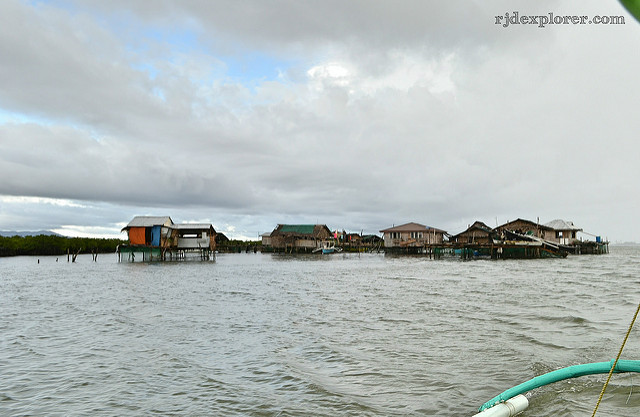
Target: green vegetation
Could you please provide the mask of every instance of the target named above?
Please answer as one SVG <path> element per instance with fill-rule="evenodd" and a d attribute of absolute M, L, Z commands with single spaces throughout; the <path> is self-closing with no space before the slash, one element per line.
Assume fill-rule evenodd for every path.
<path fill-rule="evenodd" d="M 227 240 L 217 244 L 216 249 L 219 252 L 233 253 L 246 252 L 260 251 L 262 247 L 262 243 L 261 240 L 255 241 L 229 240 Z"/>
<path fill-rule="evenodd" d="M 629 12 L 639 21 L 640 21 L 640 1 L 636 0 L 620 0 L 620 1 Z"/>
<path fill-rule="evenodd" d="M 115 252 L 117 246 L 127 242 L 119 239 L 77 238 L 47 235 L 19 237 L 21 236 L 6 237 L 0 237 L 0 257 L 5 256 L 37 255 L 41 256 L 52 255 L 64 255 L 68 251 L 73 254 L 78 252 L 83 253 L 111 253 Z"/>

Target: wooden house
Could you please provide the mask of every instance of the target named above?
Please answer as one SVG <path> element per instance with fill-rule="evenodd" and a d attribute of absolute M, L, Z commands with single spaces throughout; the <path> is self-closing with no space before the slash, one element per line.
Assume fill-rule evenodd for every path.
<path fill-rule="evenodd" d="M 263 247 L 269 247 L 272 245 L 271 240 L 271 232 L 266 232 L 261 235 L 261 242 Z"/>
<path fill-rule="evenodd" d="M 334 237 L 327 225 L 311 224 L 294 225 L 280 224 L 270 233 L 271 241 L 271 245 L 275 250 L 294 251 L 309 251 L 321 247 L 323 243 L 333 239 Z"/>
<path fill-rule="evenodd" d="M 554 231 L 554 233 L 546 239 L 562 245 L 571 245 L 578 241 L 577 237 L 577 233 L 584 230 L 575 226 L 573 222 L 557 219 L 552 221 L 545 224 L 545 226 L 552 228 Z"/>
<path fill-rule="evenodd" d="M 341 248 L 346 251 L 356 251 L 360 252 L 370 247 L 364 243 L 362 234 L 356 233 L 349 233 L 344 231 L 341 233 L 337 233 L 338 237 L 338 243 Z"/>
<path fill-rule="evenodd" d="M 120 232 L 127 231 L 130 245 L 135 246 L 162 247 L 167 246 L 168 240 L 171 236 L 171 229 L 174 224 L 169 216 L 135 216 Z"/>
<path fill-rule="evenodd" d="M 121 231 L 128 232 L 129 243 L 118 247 L 118 255 L 120 260 L 124 254 L 126 259 L 133 261 L 138 260 L 145 261 L 175 259 L 184 259 L 188 256 L 196 255 L 201 259 L 209 259 L 216 246 L 216 232 L 211 224 L 174 224 L 169 216 L 136 216 Z"/>
<path fill-rule="evenodd" d="M 379 236 L 374 234 L 366 234 L 368 235 L 363 235 L 361 238 L 362 243 L 366 246 L 372 247 L 379 246 L 383 243 L 383 239 Z"/>
<path fill-rule="evenodd" d="M 224 245 L 231 241 L 230 240 L 224 233 L 216 233 L 215 238 L 216 244 L 219 245 Z"/>
<path fill-rule="evenodd" d="M 459 244 L 477 244 L 482 245 L 491 244 L 496 236 L 496 234 L 493 229 L 482 222 L 476 221 L 464 231 L 451 237 L 450 241 Z"/>
<path fill-rule="evenodd" d="M 401 247 L 423 247 L 427 245 L 438 244 L 442 244 L 444 240 L 445 231 L 443 230 L 413 222 L 385 229 L 380 231 L 383 235 L 384 245 L 386 248 Z"/>
<path fill-rule="evenodd" d="M 518 240 L 517 235 L 525 235 L 540 238 L 545 240 L 549 240 L 556 234 L 553 228 L 528 220 L 518 218 L 517 220 L 511 221 L 499 226 L 495 230 L 502 240 Z M 513 235 L 511 232 L 517 234 Z"/>
<path fill-rule="evenodd" d="M 356 233 L 345 233 L 342 237 L 341 242 L 346 245 L 350 245 L 355 246 L 360 245 L 362 240 L 362 236 L 360 234 Z"/>
<path fill-rule="evenodd" d="M 205 249 L 207 248 L 211 251 L 215 250 L 216 246 L 216 232 L 211 224 L 183 223 L 185 224 L 176 224 L 172 226 L 172 229 L 176 231 L 176 239 L 175 243 L 178 250 L 191 249 Z"/>

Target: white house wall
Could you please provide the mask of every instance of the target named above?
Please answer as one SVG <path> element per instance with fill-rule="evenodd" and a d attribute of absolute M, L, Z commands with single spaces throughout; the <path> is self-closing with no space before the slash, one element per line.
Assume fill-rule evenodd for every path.
<path fill-rule="evenodd" d="M 210 241 L 209 237 L 206 236 L 201 238 L 178 238 L 178 249 L 190 249 L 205 248 L 209 248 Z"/>

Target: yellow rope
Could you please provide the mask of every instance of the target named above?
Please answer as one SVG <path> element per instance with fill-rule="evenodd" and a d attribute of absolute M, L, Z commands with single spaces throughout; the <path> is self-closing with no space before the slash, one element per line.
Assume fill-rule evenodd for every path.
<path fill-rule="evenodd" d="M 625 337 L 623 341 L 617 356 L 609 372 L 608 377 L 603 387 L 594 410 L 592 416 L 595 417 L 598 408 L 604 395 L 606 389 L 614 371 L 619 359 L 620 359 L 623 349 L 625 345 L 633 327 L 635 321 L 640 311 L 640 304 L 639 304 L 630 325 Z"/>

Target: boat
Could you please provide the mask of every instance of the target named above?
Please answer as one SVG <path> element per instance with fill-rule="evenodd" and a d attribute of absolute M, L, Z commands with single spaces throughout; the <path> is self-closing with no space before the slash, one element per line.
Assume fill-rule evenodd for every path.
<path fill-rule="evenodd" d="M 343 249 L 340 248 L 335 246 L 336 245 L 332 242 L 325 242 L 323 241 L 320 246 L 312 251 L 312 253 L 316 253 L 320 252 L 323 254 L 330 254 L 334 253 L 339 252 Z"/>
<path fill-rule="evenodd" d="M 331 254 L 336 252 L 336 250 L 335 246 L 330 247 L 322 248 L 322 253 L 325 254 Z"/>
<path fill-rule="evenodd" d="M 568 252 L 562 249 L 558 244 L 538 237 L 531 234 L 524 234 L 509 230 L 505 230 L 504 232 L 506 240 L 504 243 L 509 243 L 515 247 L 522 246 L 536 247 L 540 248 L 540 256 L 545 257 L 567 257 Z"/>

